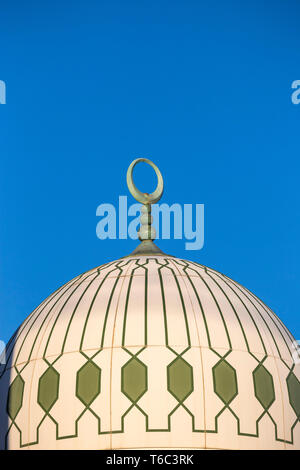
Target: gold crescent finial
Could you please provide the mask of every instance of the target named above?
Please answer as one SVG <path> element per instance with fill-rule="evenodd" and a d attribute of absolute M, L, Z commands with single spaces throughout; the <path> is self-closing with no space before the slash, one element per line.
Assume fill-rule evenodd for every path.
<path fill-rule="evenodd" d="M 138 158 L 133 161 L 130 165 L 127 171 L 127 182 L 128 188 L 133 197 L 139 202 L 145 205 L 148 204 L 153 204 L 157 202 L 161 197 L 163 193 L 163 189 L 164 185 L 162 176 L 160 171 L 156 165 L 150 160 L 146 158 Z M 142 193 L 136 186 L 134 183 L 132 174 L 133 170 L 137 163 L 141 163 L 139 162 L 144 162 L 150 165 L 154 170 L 156 174 L 158 181 L 157 186 L 154 192 L 150 194 L 146 193 Z"/>
<path fill-rule="evenodd" d="M 134 251 L 130 256 L 135 256 L 148 254 L 155 255 L 165 255 L 153 242 L 156 236 L 155 228 L 152 226 L 153 218 L 151 214 L 151 205 L 159 201 L 163 193 L 164 185 L 163 179 L 160 171 L 156 165 L 150 160 L 146 158 L 138 158 L 131 163 L 127 171 L 127 183 L 129 191 L 136 200 L 142 204 L 141 210 L 140 227 L 138 232 L 138 236 L 141 242 L 139 246 Z M 154 170 L 156 174 L 158 182 L 157 181 L 157 186 L 154 192 L 150 194 L 141 192 L 134 184 L 132 173 L 136 163 L 144 162 L 150 165 Z"/>
<path fill-rule="evenodd" d="M 157 202 L 161 197 L 163 193 L 163 179 L 159 169 L 153 162 L 148 159 L 144 158 L 138 158 L 133 161 L 130 165 L 127 171 L 127 184 L 130 192 L 135 199 L 142 204 L 141 211 L 141 224 L 138 233 L 139 238 L 141 241 L 154 240 L 156 235 L 154 227 L 152 226 L 153 218 L 151 214 L 151 205 Z M 154 192 L 150 194 L 146 193 L 142 193 L 135 185 L 133 181 L 132 173 L 135 166 L 140 162 L 144 162 L 150 165 L 154 170 L 156 174 L 158 181 L 157 186 Z"/>

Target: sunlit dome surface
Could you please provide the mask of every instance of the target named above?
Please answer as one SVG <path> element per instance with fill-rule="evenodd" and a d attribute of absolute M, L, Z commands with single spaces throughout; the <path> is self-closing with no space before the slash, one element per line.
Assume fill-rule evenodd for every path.
<path fill-rule="evenodd" d="M 10 448 L 94 448 L 98 449 L 143 448 L 273 448 L 279 449 L 300 447 L 299 405 L 299 366 L 294 365 L 292 343 L 294 339 L 275 314 L 250 292 L 224 275 L 195 263 L 167 256 L 143 256 L 125 258 L 89 271 L 75 278 L 50 296 L 25 320 L 11 340 L 7 351 L 9 363 L 1 368 L 1 445 Z M 6 407 L 8 388 L 10 396 Z"/>
<path fill-rule="evenodd" d="M 280 320 L 263 302 L 241 285 L 213 269 L 161 253 L 146 236 L 132 255 L 93 269 L 73 279 L 48 297 L 35 311 L 30 314 L 12 337 L 7 348 L 7 363 L 0 367 L 0 447 L 12 449 L 170 449 L 300 449 L 300 372 L 295 360 L 294 338 Z"/>

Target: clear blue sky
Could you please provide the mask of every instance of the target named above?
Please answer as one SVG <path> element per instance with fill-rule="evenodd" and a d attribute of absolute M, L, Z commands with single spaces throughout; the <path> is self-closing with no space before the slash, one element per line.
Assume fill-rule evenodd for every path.
<path fill-rule="evenodd" d="M 128 195 L 125 177 L 129 162 L 138 156 L 147 156 L 158 164 L 166 181 L 163 203 L 205 203 L 205 245 L 201 251 L 185 251 L 183 240 L 162 241 L 158 244 L 166 252 L 213 267 L 243 284 L 264 300 L 284 321 L 296 338 L 300 339 L 299 238 L 299 159 L 300 107 L 291 103 L 291 83 L 300 78 L 300 6 L 298 1 L 260 0 L 230 1 L 170 0 L 100 1 L 11 1 L 1 1 L 0 31 L 1 43 L 0 79 L 7 84 L 7 105 L 0 105 L 0 149 L 1 161 L 0 184 L 0 339 L 7 340 L 24 318 L 57 287 L 84 271 L 131 252 L 137 243 L 131 240 L 101 241 L 96 237 L 96 207 L 103 202 L 117 203 L 119 195 Z M 144 170 L 149 188 L 155 183 L 151 173 Z"/>

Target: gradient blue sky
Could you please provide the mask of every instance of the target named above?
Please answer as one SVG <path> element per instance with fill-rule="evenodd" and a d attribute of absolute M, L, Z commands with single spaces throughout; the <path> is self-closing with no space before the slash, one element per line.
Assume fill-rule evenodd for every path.
<path fill-rule="evenodd" d="M 233 1 L 167 0 L 41 2 L 1 1 L 0 31 L 1 43 L 0 79 L 7 84 L 7 105 L 0 105 L 0 149 L 1 161 L 0 184 L 0 338 L 6 341 L 25 317 L 57 287 L 84 271 L 131 252 L 137 244 L 131 240 L 99 240 L 96 236 L 96 207 L 103 202 L 117 203 L 119 195 L 128 195 L 125 177 L 129 162 L 139 156 L 147 156 L 158 164 L 165 178 L 165 193 L 162 203 L 205 203 L 205 245 L 201 251 L 185 251 L 183 240 L 160 241 L 159 246 L 166 252 L 213 267 L 243 284 L 264 300 L 284 321 L 296 338 L 300 339 L 299 238 L 299 153 L 300 107 L 291 103 L 291 83 L 300 78 L 300 6 L 298 1 L 258 0 Z M 155 182 L 152 173 L 143 167 L 137 171 L 137 184 L 144 177 L 150 192 Z"/>

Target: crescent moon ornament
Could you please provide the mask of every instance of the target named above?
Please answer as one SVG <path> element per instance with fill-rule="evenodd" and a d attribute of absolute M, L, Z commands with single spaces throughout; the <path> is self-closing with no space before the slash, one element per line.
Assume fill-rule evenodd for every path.
<path fill-rule="evenodd" d="M 148 204 L 153 204 L 157 202 L 161 197 L 163 193 L 163 189 L 164 185 L 162 176 L 160 171 L 156 165 L 150 160 L 146 158 L 138 158 L 133 161 L 130 165 L 127 171 L 127 182 L 128 188 L 133 197 L 139 202 L 145 205 Z M 157 186 L 154 192 L 150 194 L 141 192 L 136 186 L 133 180 L 133 175 L 132 177 L 134 167 L 140 162 L 144 162 L 150 165 L 154 170 L 158 179 Z"/>

